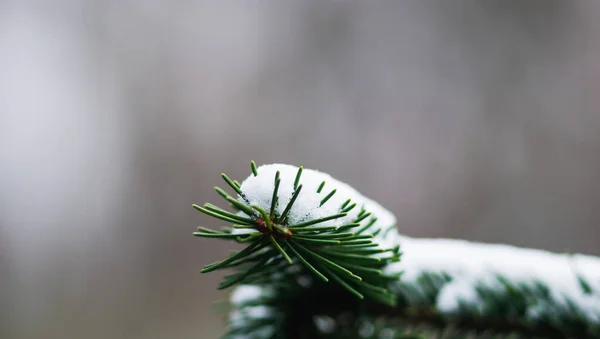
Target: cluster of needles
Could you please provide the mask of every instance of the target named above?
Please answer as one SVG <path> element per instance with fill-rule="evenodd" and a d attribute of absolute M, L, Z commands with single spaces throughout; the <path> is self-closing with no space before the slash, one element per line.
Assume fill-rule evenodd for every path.
<path fill-rule="evenodd" d="M 253 284 L 269 282 L 275 274 L 280 274 L 298 263 L 324 282 L 334 281 L 361 300 L 366 296 L 388 305 L 396 305 L 396 296 L 388 290 L 389 282 L 399 278 L 399 274 L 386 275 L 382 271 L 383 267 L 393 261 L 398 261 L 400 256 L 399 247 L 383 248 L 373 239 L 381 232 L 387 232 L 395 227 L 371 229 L 378 219 L 362 207 L 359 212 L 351 221 L 341 225 L 326 224 L 348 216 L 351 211 L 359 206 L 349 198 L 340 205 L 335 214 L 291 224 L 288 218 L 300 194 L 318 194 L 321 198 L 319 206 L 325 205 L 337 192 L 335 188 L 324 194 L 325 180 L 320 184 L 315 192 L 303 192 L 301 181 L 303 168 L 299 166 L 294 180 L 292 194 L 282 213 L 278 213 L 279 189 L 281 182 L 280 172 L 275 173 L 273 190 L 269 211 L 256 204 L 251 204 L 240 183 L 222 174 L 224 180 L 239 197 L 235 198 L 219 187 L 215 187 L 216 192 L 227 201 L 236 212 L 230 212 L 209 203 L 192 206 L 199 211 L 231 224 L 218 231 L 201 227 L 193 234 L 199 237 L 228 239 L 240 243 L 246 243 L 247 247 L 218 262 L 205 266 L 201 272 L 205 273 L 224 268 L 235 268 L 236 272 L 225 277 L 218 288 L 222 289 L 238 284 Z M 254 176 L 259 176 L 259 169 L 252 160 L 251 169 Z M 381 253 L 390 253 L 383 257 Z"/>

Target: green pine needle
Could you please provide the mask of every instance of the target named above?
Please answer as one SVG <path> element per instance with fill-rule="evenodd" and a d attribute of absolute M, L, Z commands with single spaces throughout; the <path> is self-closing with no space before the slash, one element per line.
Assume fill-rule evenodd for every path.
<path fill-rule="evenodd" d="M 288 203 L 282 214 L 279 219 L 283 221 L 285 221 L 289 212 L 291 209 L 295 201 L 300 193 L 302 189 L 302 185 L 299 185 L 295 190 L 292 197 Z"/>
<path fill-rule="evenodd" d="M 295 236 L 294 239 L 304 242 L 320 244 L 340 244 L 341 242 L 337 240 L 333 240 L 314 238 L 308 238 L 299 236 Z"/>
<path fill-rule="evenodd" d="M 326 196 L 321 200 L 320 205 L 321 206 L 322 206 L 335 194 L 337 190 L 335 189 L 333 190 Z"/>
<path fill-rule="evenodd" d="M 235 199 L 230 196 L 229 196 L 225 198 L 225 199 L 237 208 L 245 213 L 249 216 L 254 216 L 255 214 L 254 210 L 253 210 L 249 207 L 246 205 Z"/>
<path fill-rule="evenodd" d="M 201 273 L 206 273 L 215 270 L 244 257 L 251 254 L 255 252 L 260 245 L 264 245 L 265 243 L 264 241 L 260 241 L 254 243 L 240 251 L 228 258 L 220 262 L 205 266 Z"/>
<path fill-rule="evenodd" d="M 210 216 L 220 219 L 224 221 L 235 223 L 239 223 L 242 222 L 238 219 L 231 218 L 221 214 L 213 212 L 200 206 L 193 204 L 195 205 L 192 205 L 195 209 Z"/>
<path fill-rule="evenodd" d="M 310 233 L 317 232 L 335 230 L 339 228 L 340 227 L 334 226 L 318 226 L 314 227 L 290 227 L 288 228 L 290 231 L 299 233 L 310 232 Z"/>
<path fill-rule="evenodd" d="M 303 169 L 303 168 L 301 165 L 298 169 L 294 182 L 294 190 L 298 189 L 298 184 L 299 186 L 300 179 Z"/>
<path fill-rule="evenodd" d="M 242 223 L 247 224 L 253 224 L 254 222 L 252 219 L 243 217 L 233 213 L 229 212 L 226 211 L 216 206 L 209 203 L 205 203 L 203 207 L 208 210 L 212 212 L 217 213 L 224 216 L 229 218 L 238 220 Z"/>
<path fill-rule="evenodd" d="M 350 224 L 346 224 L 339 226 L 337 230 L 339 231 L 346 230 L 352 228 L 358 227 L 362 224 L 358 223 L 348 223 Z M 359 234 L 357 231 L 355 234 Z"/>
<path fill-rule="evenodd" d="M 193 235 L 195 236 L 209 238 L 217 238 L 230 239 L 234 239 L 238 237 L 238 235 L 230 234 L 218 234 L 214 233 L 198 232 L 194 232 Z"/>
<path fill-rule="evenodd" d="M 271 201 L 270 216 L 273 220 L 276 216 L 276 208 L 278 201 L 278 191 L 281 179 L 280 178 L 280 173 L 281 172 L 277 171 L 275 176 L 273 193 Z"/>
<path fill-rule="evenodd" d="M 356 203 L 354 203 L 352 204 L 347 207 L 342 209 L 341 211 L 345 213 L 348 213 L 349 212 L 356 207 Z"/>
<path fill-rule="evenodd" d="M 351 293 L 353 294 L 360 299 L 364 299 L 364 295 L 359 292 L 351 286 L 344 280 L 331 270 L 323 266 L 323 270 L 347 290 Z"/>
<path fill-rule="evenodd" d="M 217 193 L 221 196 L 226 199 L 229 195 L 229 194 L 225 192 L 225 191 L 220 188 L 215 186 L 214 188 Z"/>
<path fill-rule="evenodd" d="M 371 218 L 369 222 L 355 233 L 360 234 L 364 232 L 370 228 L 377 220 L 378 219 L 374 217 L 372 218 Z"/>
<path fill-rule="evenodd" d="M 341 214 L 337 214 L 325 217 L 312 220 L 297 224 L 296 224 L 290 227 L 300 228 L 309 226 L 327 221 L 345 217 L 348 213 L 339 213 Z"/>
<path fill-rule="evenodd" d="M 349 259 L 364 261 L 381 262 L 381 258 L 370 257 L 361 255 L 346 253 L 342 253 L 331 250 L 324 250 L 326 249 L 320 251 L 323 253 L 331 256 Z"/>
<path fill-rule="evenodd" d="M 286 240 L 284 240 L 284 241 L 288 247 L 301 262 L 310 270 L 321 279 L 325 282 L 329 281 L 327 277 L 326 277 L 320 272 L 298 253 L 296 249 Z"/>
<path fill-rule="evenodd" d="M 317 193 L 321 193 L 321 192 L 324 187 L 326 182 L 324 181 L 322 181 L 320 185 L 319 185 L 317 189 Z"/>
<path fill-rule="evenodd" d="M 322 233 L 310 234 L 311 238 L 326 239 L 341 239 L 355 236 L 355 234 L 350 232 L 345 232 L 347 233 Z"/>
<path fill-rule="evenodd" d="M 221 175 L 224 180 L 233 190 L 241 196 L 243 193 L 240 187 L 239 187 L 224 173 L 221 174 Z"/>
<path fill-rule="evenodd" d="M 341 205 L 340 210 L 343 210 L 351 201 L 351 199 L 348 199 Z"/>
<path fill-rule="evenodd" d="M 355 222 L 360 222 L 362 221 L 371 215 L 371 213 L 369 212 L 367 213 L 363 213 L 363 214 L 358 216 L 354 221 Z"/>
<path fill-rule="evenodd" d="M 283 256 L 287 261 L 290 264 L 292 264 L 292 260 L 275 239 L 271 234 L 270 239 L 271 241 L 277 249 Z"/>
<path fill-rule="evenodd" d="M 352 272 L 338 264 L 310 250 L 297 242 L 293 242 L 294 244 L 304 252 L 308 254 L 318 260 L 320 263 L 325 264 L 331 268 L 346 274 L 351 277 L 357 280 L 361 280 L 363 279 L 358 276 L 354 275 Z"/>

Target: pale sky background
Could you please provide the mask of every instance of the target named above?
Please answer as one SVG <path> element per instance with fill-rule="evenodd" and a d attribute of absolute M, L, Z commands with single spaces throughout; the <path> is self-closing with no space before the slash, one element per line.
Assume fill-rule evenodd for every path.
<path fill-rule="evenodd" d="M 227 295 L 215 291 L 221 273 L 200 275 L 199 268 L 224 256 L 230 244 L 192 238 L 196 225 L 218 226 L 217 222 L 195 212 L 190 204 L 218 200 L 211 187 L 220 184 L 221 171 L 241 180 L 250 173 L 248 161 L 289 163 L 326 171 L 384 205 L 398 216 L 400 232 L 408 235 L 450 237 L 600 255 L 600 1 L 434 1 L 424 0 L 388 1 L 73 1 L 3 0 L 0 9 L 0 338 L 19 339 L 87 338 L 91 339 L 216 338 L 223 328 L 223 315 L 210 310 L 211 302 Z"/>

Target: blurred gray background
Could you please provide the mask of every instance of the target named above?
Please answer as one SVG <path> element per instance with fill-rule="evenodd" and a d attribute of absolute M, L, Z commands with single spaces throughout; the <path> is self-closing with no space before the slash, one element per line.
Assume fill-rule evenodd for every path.
<path fill-rule="evenodd" d="M 413 236 L 454 237 L 600 255 L 600 1 L 275 1 L 73 1 L 4 0 L 0 2 L 0 339 L 109 338 L 216 338 L 223 328 L 223 316 L 210 310 L 212 302 L 227 296 L 215 289 L 221 273 L 200 275 L 199 268 L 224 256 L 231 244 L 192 238 L 196 225 L 216 226 L 220 224 L 193 210 L 191 204 L 220 200 L 212 189 L 224 171 L 240 181 L 250 173 L 248 161 L 289 163 L 326 171 L 380 202 L 398 215 L 400 232 Z"/>

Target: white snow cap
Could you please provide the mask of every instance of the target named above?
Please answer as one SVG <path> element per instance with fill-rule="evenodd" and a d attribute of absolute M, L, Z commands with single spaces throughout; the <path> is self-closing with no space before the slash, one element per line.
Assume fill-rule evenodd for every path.
<path fill-rule="evenodd" d="M 327 174 L 315 170 L 303 169 L 299 182 L 302 188 L 287 217 L 287 225 L 292 225 L 307 221 L 338 214 L 341 207 L 348 198 L 352 199 L 351 204 L 356 203 L 356 207 L 349 212 L 347 216 L 315 225 L 320 226 L 327 225 L 338 226 L 352 222 L 360 212 L 362 207 L 372 215 L 365 220 L 375 216 L 377 220 L 367 232 L 372 232 L 380 228 L 386 229 L 396 224 L 396 220 L 393 214 L 374 201 L 363 196 L 352 187 L 339 181 Z M 259 206 L 267 211 L 271 209 L 271 203 L 274 187 L 274 179 L 277 171 L 279 171 L 281 181 L 278 190 L 278 204 L 276 209 L 278 216 L 283 213 L 294 192 L 294 182 L 298 171 L 298 167 L 282 164 L 272 164 L 258 167 L 256 177 L 252 174 L 241 183 L 241 189 L 251 204 Z M 322 199 L 326 197 L 335 188 L 336 192 L 323 206 L 319 206 Z M 324 180 L 325 184 L 320 193 L 317 193 L 318 188 Z"/>

